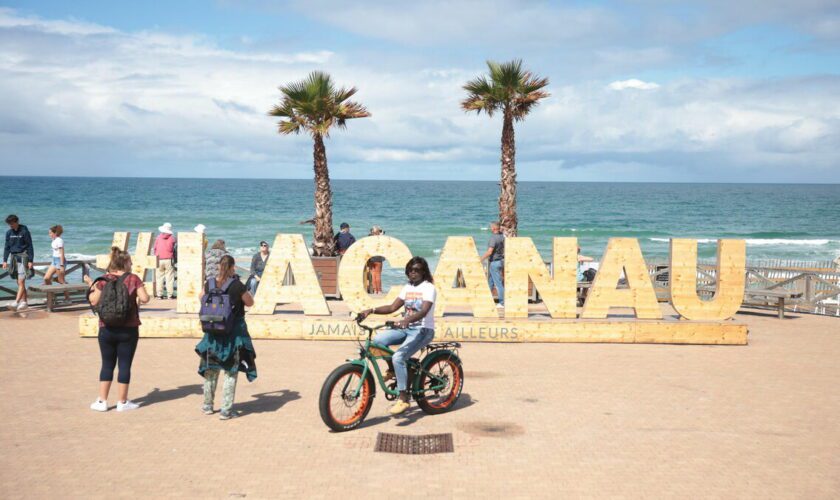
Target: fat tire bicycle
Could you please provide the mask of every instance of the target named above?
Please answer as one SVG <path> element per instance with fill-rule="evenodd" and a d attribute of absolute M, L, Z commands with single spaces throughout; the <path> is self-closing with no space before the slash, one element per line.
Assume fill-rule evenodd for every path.
<path fill-rule="evenodd" d="M 373 332 L 386 328 L 394 328 L 394 322 L 390 321 L 372 328 L 361 323 L 361 319 L 358 315 L 355 322 L 368 335 L 364 343 L 358 338 L 359 356 L 338 367 L 329 374 L 322 387 L 319 398 L 319 409 L 322 420 L 332 431 L 341 432 L 355 429 L 364 421 L 372 406 L 377 380 L 386 400 L 393 401 L 399 396 L 395 380 L 386 383 L 377 361 L 390 360 L 395 351 L 388 347 L 371 342 Z M 424 413 L 431 415 L 445 413 L 453 408 L 461 395 L 464 379 L 462 363 L 457 350 L 462 346 L 457 342 L 429 343 L 421 350 L 418 357 L 412 357 L 407 361 L 409 394 Z"/>

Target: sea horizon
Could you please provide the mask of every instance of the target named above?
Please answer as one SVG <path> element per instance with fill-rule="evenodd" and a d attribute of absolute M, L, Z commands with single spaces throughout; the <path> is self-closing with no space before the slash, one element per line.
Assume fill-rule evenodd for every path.
<path fill-rule="evenodd" d="M 840 183 L 828 182 L 815 183 L 811 182 L 708 182 L 686 181 L 682 182 L 672 181 L 635 181 L 631 180 L 617 181 L 606 181 L 526 180 L 517 180 L 517 184 L 627 184 L 686 185 L 786 185 L 805 186 L 840 186 Z M 210 180 L 242 180 L 246 181 L 263 180 L 305 180 L 314 181 L 313 177 L 212 177 L 170 176 L 166 177 L 158 176 L 132 176 L 84 175 L 65 176 L 45 175 L 28 175 L 24 176 L 1 174 L 0 179 L 9 178 L 68 179 L 151 179 Z M 498 185 L 500 181 L 489 179 L 419 179 L 411 181 L 422 183 L 449 182 L 480 183 L 492 183 Z M 379 182 L 402 181 L 406 179 L 386 178 L 351 178 L 337 177 L 330 175 L 331 181 L 346 181 Z"/>

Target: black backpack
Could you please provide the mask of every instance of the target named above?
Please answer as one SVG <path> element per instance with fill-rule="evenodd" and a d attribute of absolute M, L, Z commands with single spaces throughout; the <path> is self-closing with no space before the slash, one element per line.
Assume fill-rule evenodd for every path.
<path fill-rule="evenodd" d="M 128 288 L 123 281 L 129 276 L 129 272 L 124 274 L 115 279 L 110 279 L 103 276 L 96 279 L 93 284 L 99 281 L 106 282 L 102 289 L 100 299 L 96 306 L 91 305 L 92 310 L 99 315 L 101 321 L 107 326 L 123 326 L 129 319 L 131 312 L 131 299 Z M 90 289 L 87 295 L 89 299 Z"/>

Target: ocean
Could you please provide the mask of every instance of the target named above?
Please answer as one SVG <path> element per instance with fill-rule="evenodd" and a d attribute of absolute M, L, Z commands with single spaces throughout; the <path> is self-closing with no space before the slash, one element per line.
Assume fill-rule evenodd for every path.
<path fill-rule="evenodd" d="M 517 193 L 521 236 L 531 236 L 546 261 L 551 259 L 552 236 L 577 236 L 584 255 L 601 256 L 609 237 L 637 237 L 647 259 L 667 259 L 669 237 L 698 238 L 700 257 L 714 258 L 717 238 L 745 238 L 748 259 L 830 260 L 840 256 L 840 185 L 601 183 L 521 182 Z M 312 226 L 299 223 L 313 216 L 313 180 L 96 178 L 0 177 L 0 215 L 16 213 L 32 232 L 37 260 L 46 260 L 50 255 L 48 227 L 62 224 L 68 259 L 89 257 L 107 252 L 114 231 L 153 231 L 164 222 L 172 223 L 176 232 L 191 230 L 198 222 L 207 226 L 208 240 L 223 239 L 240 265 L 247 266 L 261 239 L 271 242 L 276 233 L 300 233 L 311 242 Z M 333 180 L 334 226 L 347 221 L 357 239 L 366 236 L 372 224 L 381 225 L 389 235 L 404 241 L 414 254 L 427 257 L 433 265 L 448 236 L 473 236 L 480 252 L 485 249 L 489 223 L 498 217 L 498 184 L 494 182 L 444 181 L 387 181 Z"/>

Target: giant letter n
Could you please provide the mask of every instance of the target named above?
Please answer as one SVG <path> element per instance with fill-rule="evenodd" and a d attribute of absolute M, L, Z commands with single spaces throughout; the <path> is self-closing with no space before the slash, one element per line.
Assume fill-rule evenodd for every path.
<path fill-rule="evenodd" d="M 513 237 L 505 239 L 505 318 L 526 318 L 528 314 L 528 283 L 530 279 L 538 291 L 552 318 L 576 318 L 576 292 L 577 238 L 554 238 L 553 247 L 553 277 L 549 272 L 531 239 L 526 237 Z"/>

